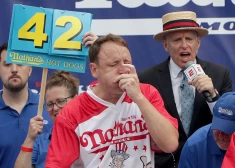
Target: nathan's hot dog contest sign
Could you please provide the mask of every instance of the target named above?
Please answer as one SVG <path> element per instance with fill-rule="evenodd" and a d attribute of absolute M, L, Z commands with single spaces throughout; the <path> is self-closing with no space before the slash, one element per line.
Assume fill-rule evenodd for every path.
<path fill-rule="evenodd" d="M 53 69 L 70 71 L 84 73 L 85 71 L 86 61 L 88 54 L 88 48 L 84 48 L 82 44 L 82 37 L 85 33 L 90 31 L 92 16 L 92 14 L 87 13 L 67 11 L 45 8 L 28 6 L 17 4 L 15 4 L 13 9 L 11 23 L 6 62 L 9 63 L 40 67 L 43 69 L 38 110 L 38 115 L 42 115 L 42 113 L 48 69 Z"/>
<path fill-rule="evenodd" d="M 82 44 L 82 38 L 83 34 L 90 31 L 92 16 L 92 14 L 88 13 L 67 11 L 38 7 L 27 6 L 18 4 L 15 4 L 13 9 L 12 16 L 8 50 L 7 55 L 7 62 L 9 63 L 20 64 L 45 68 L 64 70 L 83 73 L 85 72 L 86 61 L 88 54 L 88 48 L 85 48 Z"/>

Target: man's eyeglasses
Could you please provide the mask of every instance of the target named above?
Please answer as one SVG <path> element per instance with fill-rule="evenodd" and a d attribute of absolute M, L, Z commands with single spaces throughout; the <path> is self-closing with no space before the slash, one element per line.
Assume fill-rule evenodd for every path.
<path fill-rule="evenodd" d="M 57 101 L 53 102 L 47 102 L 45 105 L 47 111 L 49 111 L 53 110 L 55 104 L 58 108 L 63 108 L 67 103 L 67 99 L 75 97 L 73 96 L 75 95 L 71 96 L 70 96 L 66 98 L 59 98 L 55 100 Z"/>

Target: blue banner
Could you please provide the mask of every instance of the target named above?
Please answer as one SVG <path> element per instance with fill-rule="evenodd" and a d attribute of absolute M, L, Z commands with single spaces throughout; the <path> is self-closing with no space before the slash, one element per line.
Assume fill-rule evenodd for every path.
<path fill-rule="evenodd" d="M 199 26 L 209 29 L 209 35 L 202 38 L 198 56 L 202 59 L 208 60 L 229 67 L 233 80 L 233 84 L 235 87 L 235 11 L 235 0 L 165 0 L 118 0 L 114 1 L 108 0 L 49 0 L 51 1 L 45 0 L 2 0 L 0 7 L 0 17 L 1 21 L 0 32 L 0 44 L 7 42 L 10 29 L 11 16 L 14 3 L 20 3 L 24 5 L 72 11 L 85 12 L 93 14 L 93 18 L 91 27 L 91 31 L 100 36 L 109 33 L 119 34 L 125 38 L 129 45 L 129 48 L 133 59 L 133 63 L 136 67 L 137 71 L 140 71 L 155 64 L 160 63 L 168 57 L 168 53 L 164 49 L 161 43 L 154 41 L 153 35 L 163 30 L 161 18 L 165 13 L 186 10 L 195 11 L 197 15 Z M 84 74 L 78 73 L 73 73 L 81 79 L 80 93 L 85 90 L 87 85 L 91 82 L 95 80 L 90 73 L 88 62 Z M 37 92 L 40 88 L 41 72 L 42 72 L 41 68 L 34 68 L 29 83 L 29 87 Z"/>

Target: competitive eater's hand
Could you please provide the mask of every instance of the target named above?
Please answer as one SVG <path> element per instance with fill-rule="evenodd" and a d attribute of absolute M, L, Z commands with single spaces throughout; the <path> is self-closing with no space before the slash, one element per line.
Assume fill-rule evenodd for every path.
<path fill-rule="evenodd" d="M 139 80 L 134 65 L 128 64 L 122 64 L 123 68 L 126 69 L 124 73 L 116 77 L 114 81 L 113 81 L 114 83 L 118 82 L 120 89 L 126 92 L 130 98 L 134 101 L 143 96 L 143 95 L 140 89 L 139 84 Z"/>

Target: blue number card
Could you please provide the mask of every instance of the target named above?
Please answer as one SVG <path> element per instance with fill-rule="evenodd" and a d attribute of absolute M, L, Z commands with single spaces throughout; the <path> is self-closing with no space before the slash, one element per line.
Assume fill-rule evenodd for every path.
<path fill-rule="evenodd" d="M 88 48 L 85 48 L 82 44 L 82 37 L 85 33 L 90 31 L 92 18 L 92 14 L 88 13 L 69 11 L 65 11 L 53 9 L 15 4 L 13 10 L 11 24 L 7 57 L 7 63 L 23 64 L 26 65 L 60 70 L 64 70 L 83 73 L 85 72 L 86 62 L 88 54 Z"/>

